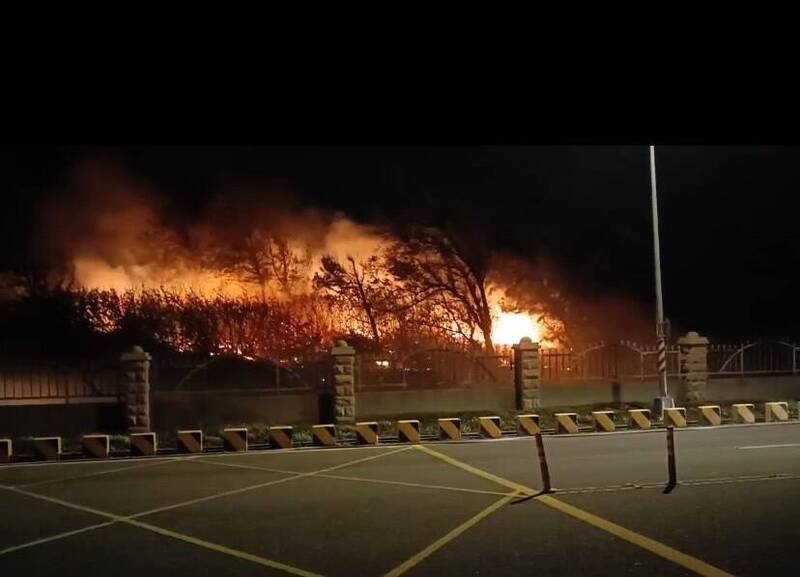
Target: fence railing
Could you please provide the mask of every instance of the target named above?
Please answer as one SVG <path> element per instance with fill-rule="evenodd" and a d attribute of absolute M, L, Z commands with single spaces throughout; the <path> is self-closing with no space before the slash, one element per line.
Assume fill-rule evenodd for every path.
<path fill-rule="evenodd" d="M 592 345 L 579 350 L 569 349 L 541 349 L 542 379 L 546 380 L 637 378 L 641 379 L 657 377 L 657 349 L 655 345 L 643 345 L 625 341 L 617 343 Z M 711 344 L 708 349 L 708 373 L 712 375 L 797 375 L 800 368 L 800 344 L 781 341 L 757 341 L 738 344 Z M 667 375 L 677 376 L 681 375 L 680 348 L 677 344 L 667 346 Z"/>
<path fill-rule="evenodd" d="M 403 389 L 424 388 L 456 388 L 480 386 L 501 386 L 513 384 L 513 368 L 512 357 L 508 354 L 480 355 L 445 349 L 432 349 L 415 352 L 403 358 L 395 358 L 379 355 L 358 355 L 356 366 L 356 381 L 358 389 L 399 388 Z"/>
<path fill-rule="evenodd" d="M 108 403 L 118 402 L 121 398 L 119 367 L 97 362 L 86 362 L 76 366 L 66 366 L 54 363 L 16 364 L 0 364 L 0 405 L 59 404 Z"/>

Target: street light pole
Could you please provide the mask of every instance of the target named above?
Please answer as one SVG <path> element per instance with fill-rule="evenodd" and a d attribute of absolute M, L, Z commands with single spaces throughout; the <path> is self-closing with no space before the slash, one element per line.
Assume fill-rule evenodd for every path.
<path fill-rule="evenodd" d="M 667 384 L 666 355 L 667 325 L 664 318 L 661 272 L 658 211 L 657 200 L 655 158 L 654 146 L 650 145 L 650 154 L 651 192 L 653 227 L 655 275 L 657 314 L 656 323 L 656 332 L 658 340 L 657 357 L 659 385 L 659 396 L 654 401 L 654 412 L 659 419 L 663 419 L 663 408 L 674 407 L 674 400 L 668 395 Z"/>

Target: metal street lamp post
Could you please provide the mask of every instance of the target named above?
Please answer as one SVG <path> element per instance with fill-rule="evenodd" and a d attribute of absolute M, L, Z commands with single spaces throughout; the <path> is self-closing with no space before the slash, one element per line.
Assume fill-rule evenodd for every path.
<path fill-rule="evenodd" d="M 668 324 L 664 318 L 660 256 L 659 227 L 656 185 L 655 156 L 654 146 L 650 146 L 651 197 L 652 203 L 655 273 L 656 297 L 657 305 L 656 332 L 658 341 L 657 356 L 659 387 L 659 397 L 654 399 L 654 412 L 658 419 L 663 419 L 664 408 L 674 407 L 674 399 L 668 395 L 667 384 L 666 343 L 668 336 Z"/>

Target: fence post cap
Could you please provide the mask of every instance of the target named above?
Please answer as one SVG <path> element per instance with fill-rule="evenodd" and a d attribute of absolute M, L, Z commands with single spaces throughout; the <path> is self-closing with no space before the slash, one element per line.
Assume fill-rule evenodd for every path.
<path fill-rule="evenodd" d="M 331 350 L 331 354 L 338 356 L 351 355 L 355 355 L 355 349 L 349 346 L 345 340 L 337 340 L 334 346 Z"/>
<path fill-rule="evenodd" d="M 678 339 L 678 344 L 683 345 L 705 345 L 709 344 L 709 339 L 706 337 L 700 336 L 698 332 L 694 331 L 689 331 L 683 336 Z"/>
<path fill-rule="evenodd" d="M 539 342 L 533 342 L 531 338 L 526 336 L 520 339 L 519 343 L 514 344 L 512 348 L 517 349 L 535 349 L 539 347 Z"/>
<path fill-rule="evenodd" d="M 121 361 L 148 361 L 152 359 L 149 353 L 145 352 L 141 346 L 136 345 L 126 352 L 121 355 Z"/>

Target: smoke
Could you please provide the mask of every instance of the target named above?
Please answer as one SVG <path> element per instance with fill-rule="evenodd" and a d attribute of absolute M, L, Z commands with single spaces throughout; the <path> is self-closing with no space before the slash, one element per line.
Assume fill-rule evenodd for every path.
<path fill-rule="evenodd" d="M 309 292 L 323 256 L 330 255 L 340 261 L 350 257 L 362 262 L 396 239 L 384 230 L 354 222 L 341 214 L 296 205 L 290 193 L 276 187 L 248 187 L 220 192 L 191 213 L 120 164 L 105 160 L 86 162 L 75 167 L 68 175 L 66 187 L 43 207 L 37 239 L 45 260 L 54 268 L 66 267 L 75 285 L 82 288 L 124 290 L 155 288 L 230 296 L 259 295 L 280 298 Z M 648 341 L 653 326 L 648 313 L 622 297 L 598 296 L 578 298 L 568 293 L 556 267 L 543 260 L 525 260 L 507 255 L 494 255 L 489 280 L 489 300 L 498 312 L 530 314 L 541 330 L 541 338 L 565 345 L 567 334 L 570 342 L 620 338 Z"/>
<path fill-rule="evenodd" d="M 120 290 L 161 287 L 180 290 L 237 295 L 254 290 L 257 279 L 243 279 L 248 267 L 256 269 L 272 256 L 263 254 L 263 246 L 280 239 L 282 249 L 293 258 L 302 278 L 296 285 L 302 290 L 307 285 L 322 256 L 328 254 L 342 260 L 350 255 L 359 260 L 375 252 L 385 241 L 385 236 L 376 230 L 356 223 L 343 216 L 294 206 L 289 195 L 279 190 L 236 190 L 215 196 L 197 215 L 187 218 L 184 210 L 175 208 L 147 182 L 133 175 L 117 164 L 108 161 L 83 163 L 70 172 L 65 192 L 50 199 L 44 208 L 40 221 L 39 246 L 47 263 L 66 265 L 75 284 L 81 287 Z M 264 283 L 270 278 L 270 271 L 263 271 Z"/>

